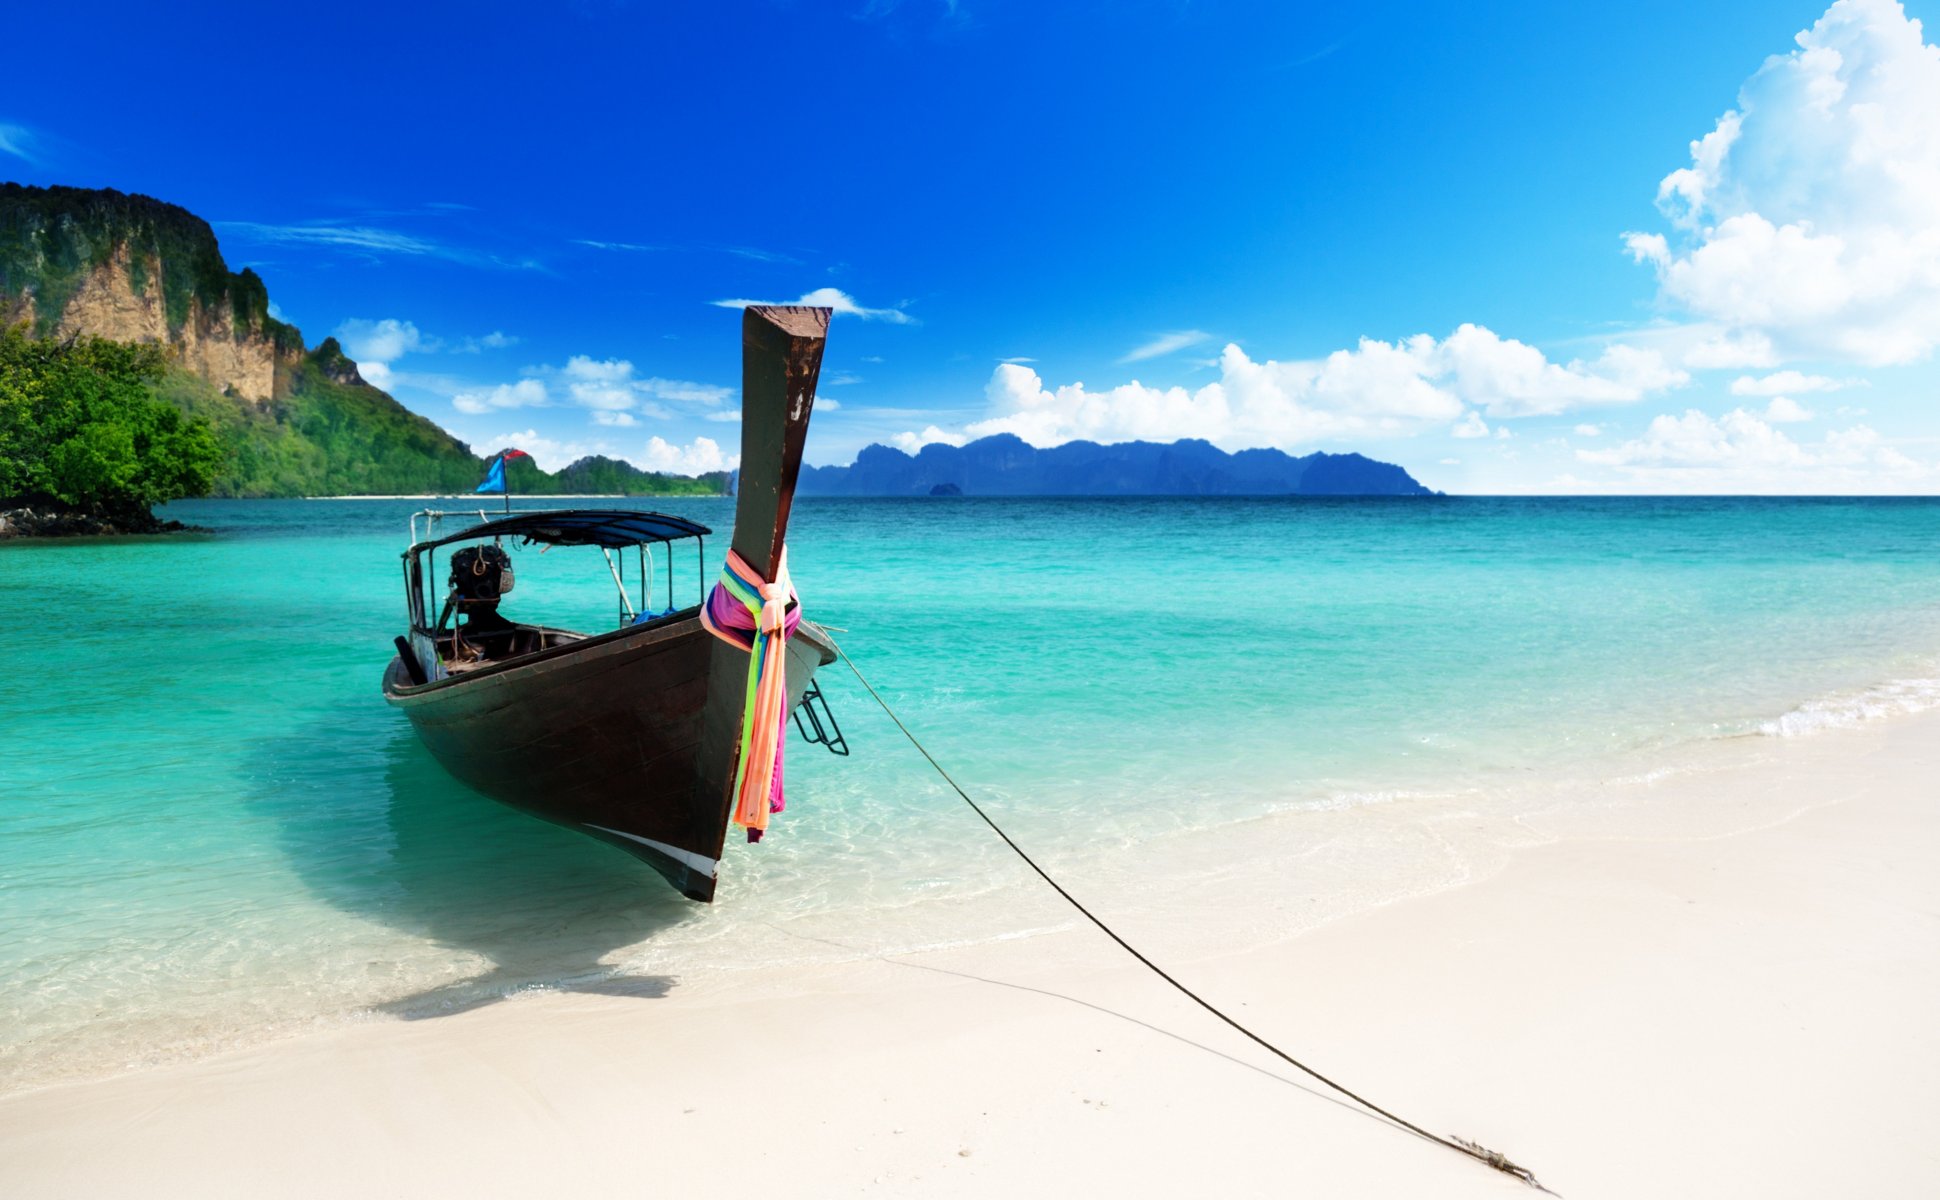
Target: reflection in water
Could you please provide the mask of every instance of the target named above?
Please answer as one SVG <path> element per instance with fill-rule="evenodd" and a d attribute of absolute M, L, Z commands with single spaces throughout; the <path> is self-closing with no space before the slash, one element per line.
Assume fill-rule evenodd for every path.
<path fill-rule="evenodd" d="M 483 972 L 426 987 L 422 971 L 398 980 L 407 993 L 377 1005 L 386 1012 L 413 1018 L 463 1011 L 491 1003 L 519 989 L 540 984 L 598 994 L 655 997 L 667 994 L 672 979 L 618 975 L 600 961 L 616 949 L 641 942 L 671 925 L 705 918 L 705 912 L 671 892 L 651 869 L 591 839 L 520 814 L 467 789 L 444 772 L 400 721 L 376 758 L 339 760 L 319 777 L 279 787 L 280 830 L 297 869 L 308 888 L 337 908 L 491 964 Z"/>

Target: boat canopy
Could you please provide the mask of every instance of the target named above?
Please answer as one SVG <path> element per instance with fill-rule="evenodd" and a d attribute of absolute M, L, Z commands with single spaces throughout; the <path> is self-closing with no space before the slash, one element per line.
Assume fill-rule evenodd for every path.
<path fill-rule="evenodd" d="M 517 536 L 531 543 L 574 546 L 593 545 L 609 550 L 655 542 L 665 542 L 708 535 L 713 531 L 706 526 L 675 516 L 651 512 L 611 509 L 543 511 L 520 513 L 477 524 L 442 538 L 412 546 L 414 553 L 465 540 Z"/>

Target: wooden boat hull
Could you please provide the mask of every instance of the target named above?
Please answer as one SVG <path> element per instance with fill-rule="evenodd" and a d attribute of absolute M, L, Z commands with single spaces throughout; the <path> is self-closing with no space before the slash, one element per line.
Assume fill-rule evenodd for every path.
<path fill-rule="evenodd" d="M 405 712 L 430 750 L 453 775 L 489 797 L 621 847 L 660 870 L 685 896 L 710 901 L 733 808 L 747 690 L 748 651 L 706 633 L 695 609 L 592 637 L 546 629 L 538 647 L 444 676 L 435 646 L 444 618 L 433 622 L 423 602 L 420 554 L 462 539 L 461 535 L 414 544 L 404 556 L 409 624 L 399 648 L 414 659 L 393 658 L 382 685 L 388 701 Z M 778 575 L 831 313 L 826 307 L 751 305 L 743 311 L 741 447 L 732 548 L 754 573 L 767 580 Z M 834 660 L 834 651 L 805 621 L 788 644 L 788 705 L 791 712 L 819 667 Z M 574 520 L 575 537 L 593 536 L 597 526 Z M 543 536 L 567 544 L 564 529 Z"/>
<path fill-rule="evenodd" d="M 491 799 L 615 845 L 654 867 L 686 896 L 711 901 L 716 881 L 722 820 L 720 796 L 697 768 L 712 656 L 718 643 L 691 613 L 570 643 L 478 671 L 413 686 L 400 659 L 393 659 L 384 677 L 384 697 L 406 715 L 429 750 L 452 775 Z M 819 668 L 835 657 L 807 623 L 788 644 L 788 701 L 791 711 Z"/>

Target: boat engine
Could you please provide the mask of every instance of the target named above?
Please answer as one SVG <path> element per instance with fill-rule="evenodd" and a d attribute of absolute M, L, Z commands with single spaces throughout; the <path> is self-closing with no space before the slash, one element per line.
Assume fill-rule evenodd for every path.
<path fill-rule="evenodd" d="M 513 590 L 515 578 L 510 556 L 502 547 L 495 545 L 479 545 L 462 548 L 452 554 L 450 584 L 461 604 L 484 602 L 493 604 L 504 594 Z"/>

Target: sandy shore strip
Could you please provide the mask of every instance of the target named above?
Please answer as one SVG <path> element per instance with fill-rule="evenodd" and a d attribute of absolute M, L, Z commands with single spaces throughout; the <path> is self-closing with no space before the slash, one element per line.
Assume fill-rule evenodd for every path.
<path fill-rule="evenodd" d="M 751 975 L 730 989 L 616 981 L 596 994 L 537 993 L 432 1020 L 379 1020 L 191 1063 L 0 1098 L 0 1193 L 10 1197 L 539 1194 L 594 1187 L 634 1196 L 723 1189 L 774 1195 L 1284 1195 L 1438 1197 L 1533 1195 L 1520 1185 L 1322 1095 L 1081 928 L 921 955 Z M 1367 910 L 1244 954 L 1172 961 L 1186 980 L 1295 1054 L 1432 1130 L 1468 1136 L 1511 1155 L 1568 1197 L 1940 1195 L 1940 1029 L 1940 712 L 1802 739 L 1759 739 L 1732 767 L 1613 787 L 1609 800 L 1516 819 L 1531 835 L 1470 882 Z"/>

